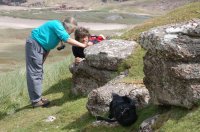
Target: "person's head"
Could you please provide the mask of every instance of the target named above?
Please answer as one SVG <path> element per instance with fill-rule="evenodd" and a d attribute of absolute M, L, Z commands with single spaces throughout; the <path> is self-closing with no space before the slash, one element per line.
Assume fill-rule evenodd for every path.
<path fill-rule="evenodd" d="M 82 43 L 87 43 L 89 39 L 90 35 L 89 30 L 83 27 L 78 27 L 75 31 L 75 35 L 74 33 L 75 37 L 75 41 L 76 40 Z"/>
<path fill-rule="evenodd" d="M 63 24 L 65 28 L 69 34 L 73 33 L 78 25 L 76 20 L 72 17 L 68 17 L 63 20 Z"/>

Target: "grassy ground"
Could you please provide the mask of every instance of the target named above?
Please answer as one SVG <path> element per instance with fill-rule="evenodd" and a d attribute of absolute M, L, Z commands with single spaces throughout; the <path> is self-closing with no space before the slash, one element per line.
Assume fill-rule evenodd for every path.
<path fill-rule="evenodd" d="M 200 108 L 198 107 L 194 108 L 191 110 L 184 109 L 175 107 L 174 108 L 170 108 L 172 109 L 164 114 L 162 114 L 159 120 L 158 122 L 157 120 L 157 125 L 159 126 L 163 125 L 162 126 L 159 130 L 159 131 L 164 132 L 195 132 L 200 131 L 199 121 L 200 115 Z M 156 126 L 155 127 L 156 129 Z"/>
<path fill-rule="evenodd" d="M 44 92 L 44 96 L 53 101 L 49 108 L 40 108 L 34 109 L 30 108 L 27 95 L 25 77 L 25 70 L 23 69 L 6 74 L 0 74 L 0 90 L 2 94 L 1 98 L 0 115 L 0 131 L 71 131 L 97 131 L 101 132 L 108 131 L 124 132 L 129 131 L 135 131 L 138 129 L 138 125 L 145 119 L 157 113 L 161 113 L 161 116 L 154 127 L 155 130 L 167 132 L 177 132 L 181 131 L 186 132 L 193 132 L 200 131 L 199 122 L 200 108 L 198 107 L 189 110 L 177 107 L 172 107 L 168 108 L 164 107 L 149 106 L 139 111 L 138 110 L 139 119 L 132 127 L 124 128 L 119 126 L 114 128 L 102 127 L 95 127 L 90 124 L 96 119 L 87 113 L 85 106 L 87 98 L 75 97 L 70 94 L 71 80 L 71 76 L 66 68 L 72 58 L 68 57 L 65 61 L 47 65 L 45 69 Z M 153 27 L 166 24 L 184 21 L 200 17 L 200 2 L 191 4 L 178 9 L 164 16 L 152 20 L 138 26 L 124 34 L 122 38 L 130 40 L 137 40 L 140 33 Z M 138 51 L 126 61 L 122 67 L 129 67 L 133 65 L 130 70 L 131 75 L 127 78 L 127 82 L 138 82 L 142 81 L 143 75 L 142 69 L 143 65 L 142 58 L 144 55 L 145 51 L 138 47 Z M 50 115 L 54 115 L 57 119 L 50 124 L 43 121 Z"/>
<path fill-rule="evenodd" d="M 129 131 L 135 130 L 141 122 L 149 116 L 154 114 L 157 112 L 156 107 L 150 106 L 138 112 L 141 115 L 135 125 L 127 128 L 124 128 L 120 126 L 114 128 L 106 127 L 95 127 L 91 125 L 95 118 L 90 115 L 87 111 L 85 106 L 88 98 L 78 97 L 72 96 L 70 91 L 71 85 L 71 75 L 67 69 L 70 62 L 72 62 L 72 56 L 70 56 L 64 61 L 46 65 L 45 70 L 44 84 L 43 91 L 43 95 L 51 100 L 51 104 L 49 108 L 39 108 L 33 109 L 29 104 L 27 93 L 25 75 L 25 70 L 23 69 L 0 75 L 0 81 L 4 83 L 0 83 L 1 98 L 0 117 L 0 131 L 63 131 L 92 131 L 90 132 L 97 131 L 101 132 L 104 131 Z M 57 118 L 53 123 L 48 123 L 44 121 L 49 115 L 55 116 Z"/>

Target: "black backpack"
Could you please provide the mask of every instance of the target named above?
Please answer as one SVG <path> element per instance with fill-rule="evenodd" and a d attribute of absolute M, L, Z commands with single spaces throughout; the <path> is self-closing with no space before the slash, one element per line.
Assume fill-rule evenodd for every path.
<path fill-rule="evenodd" d="M 103 120 L 108 122 L 112 122 L 119 121 L 117 122 L 123 126 L 129 126 L 133 124 L 137 119 L 137 117 L 135 103 L 133 100 L 126 96 L 120 96 L 117 94 L 112 94 L 112 100 L 110 104 L 110 109 L 108 118 L 100 117 L 102 116 L 97 116 L 97 120 Z M 114 118 L 116 119 L 111 119 Z"/>

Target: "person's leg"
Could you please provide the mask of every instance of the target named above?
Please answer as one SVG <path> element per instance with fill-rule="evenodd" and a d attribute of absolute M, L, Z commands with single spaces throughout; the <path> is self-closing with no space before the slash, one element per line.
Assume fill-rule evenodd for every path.
<path fill-rule="evenodd" d="M 72 47 L 72 51 L 74 56 L 77 57 L 81 58 L 85 58 L 84 52 L 84 48 L 73 46 Z"/>
<path fill-rule="evenodd" d="M 43 55 L 45 51 L 43 49 L 39 44 L 30 38 L 28 38 L 26 42 L 26 61 L 27 79 L 27 83 L 30 100 L 33 102 L 31 103 L 37 102 L 41 100 L 42 88 L 42 84 L 43 66 Z"/>
<path fill-rule="evenodd" d="M 84 48 L 73 46 L 72 47 L 72 51 L 75 57 L 75 64 L 77 64 L 81 62 L 85 57 L 84 52 Z"/>

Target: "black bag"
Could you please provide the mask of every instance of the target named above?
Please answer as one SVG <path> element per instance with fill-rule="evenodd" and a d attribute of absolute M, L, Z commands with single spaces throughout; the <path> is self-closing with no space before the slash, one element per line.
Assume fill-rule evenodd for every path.
<path fill-rule="evenodd" d="M 104 118 L 99 116 L 97 116 L 97 120 L 103 120 L 109 122 L 113 122 L 117 121 L 123 126 L 129 126 L 133 124 L 137 119 L 137 117 L 135 103 L 133 100 L 126 96 L 120 96 L 117 94 L 112 94 L 113 98 L 110 104 L 110 109 L 108 118 Z M 111 119 L 114 118 L 116 119 Z"/>

